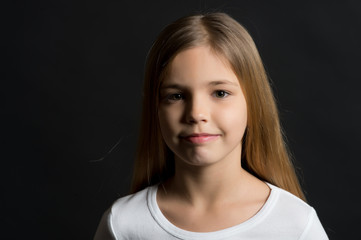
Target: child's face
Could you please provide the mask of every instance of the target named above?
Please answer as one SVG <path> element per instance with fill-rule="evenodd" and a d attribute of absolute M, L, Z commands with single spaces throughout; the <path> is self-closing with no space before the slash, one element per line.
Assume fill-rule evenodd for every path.
<path fill-rule="evenodd" d="M 202 166 L 212 164 L 227 159 L 233 159 L 240 162 L 241 152 L 241 142 L 247 122 L 247 111 L 246 102 L 239 81 L 229 66 L 216 55 L 206 46 L 200 46 L 180 52 L 171 63 L 168 73 L 161 85 L 160 96 L 160 102 L 158 114 L 162 135 L 167 145 L 175 154 L 176 161 L 181 161 L 193 165 Z"/>

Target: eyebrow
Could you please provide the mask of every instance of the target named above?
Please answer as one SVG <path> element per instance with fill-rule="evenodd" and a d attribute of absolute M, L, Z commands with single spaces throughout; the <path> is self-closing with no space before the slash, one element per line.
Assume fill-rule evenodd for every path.
<path fill-rule="evenodd" d="M 238 84 L 234 82 L 227 80 L 216 80 L 208 83 L 209 86 L 226 85 L 230 85 L 239 87 L 238 86 Z M 162 84 L 161 89 L 178 89 L 185 88 L 181 85 L 176 83 L 171 83 L 169 84 Z"/>
<path fill-rule="evenodd" d="M 214 81 L 211 81 L 208 85 L 216 86 L 219 85 L 229 85 L 238 86 L 238 84 L 234 82 L 227 80 L 218 80 Z"/>

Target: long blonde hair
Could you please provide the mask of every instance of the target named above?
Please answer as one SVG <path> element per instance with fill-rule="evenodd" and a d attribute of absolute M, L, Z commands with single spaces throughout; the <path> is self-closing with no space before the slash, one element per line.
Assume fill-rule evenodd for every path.
<path fill-rule="evenodd" d="M 134 169 L 132 188 L 131 192 L 133 193 L 171 177 L 174 173 L 174 163 L 173 154 L 166 145 L 162 138 L 158 119 L 159 87 L 167 71 L 167 66 L 178 53 L 189 48 L 202 45 L 208 45 L 216 53 L 223 56 L 228 60 L 244 91 L 247 104 L 248 114 L 247 127 L 243 138 L 241 162 L 244 169 L 260 179 L 282 188 L 305 200 L 304 196 L 284 142 L 279 120 L 277 108 L 275 102 L 264 67 L 254 42 L 248 32 L 236 21 L 225 13 L 209 13 L 202 15 L 194 15 L 182 18 L 167 26 L 160 34 L 153 45 L 148 55 L 145 70 L 145 76 L 143 94 L 143 107 L 137 153 Z"/>

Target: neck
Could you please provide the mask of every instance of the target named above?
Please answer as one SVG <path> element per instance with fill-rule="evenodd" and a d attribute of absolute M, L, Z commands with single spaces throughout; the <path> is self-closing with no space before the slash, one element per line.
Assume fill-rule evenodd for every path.
<path fill-rule="evenodd" d="M 213 164 L 205 166 L 196 166 L 190 165 L 179 159 L 175 159 L 175 175 L 166 185 L 166 191 L 171 195 L 195 207 L 200 207 L 205 208 L 217 204 L 222 204 L 223 201 L 236 201 L 245 191 L 249 175 L 241 166 L 240 155 L 228 156 L 228 158 Z"/>

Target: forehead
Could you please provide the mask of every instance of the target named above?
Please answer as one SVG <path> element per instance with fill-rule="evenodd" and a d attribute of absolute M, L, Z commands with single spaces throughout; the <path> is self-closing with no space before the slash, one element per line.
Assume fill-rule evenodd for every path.
<path fill-rule="evenodd" d="M 162 85 L 171 83 L 188 85 L 203 84 L 207 84 L 211 81 L 225 81 L 239 86 L 239 81 L 237 77 L 234 73 L 228 61 L 223 57 L 211 50 L 211 48 L 207 46 L 198 46 L 179 52 L 169 64 L 166 75 L 162 81 Z"/>

